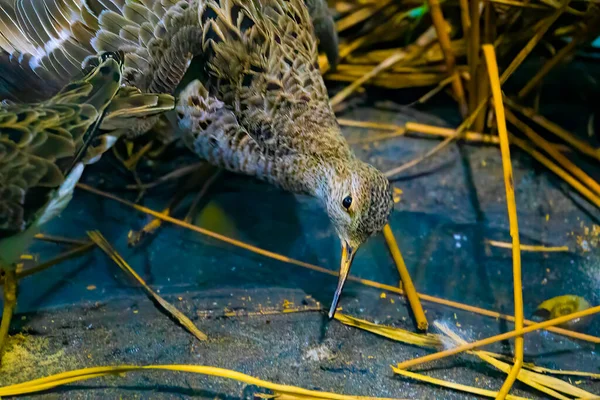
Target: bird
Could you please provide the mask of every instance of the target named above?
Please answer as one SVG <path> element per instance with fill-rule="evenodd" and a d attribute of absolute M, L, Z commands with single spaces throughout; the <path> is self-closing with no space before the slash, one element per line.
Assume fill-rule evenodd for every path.
<path fill-rule="evenodd" d="M 321 201 L 342 243 L 342 259 L 340 265 L 338 283 L 328 315 L 332 319 L 357 249 L 371 236 L 383 229 L 393 208 L 393 197 L 389 181 L 379 170 L 357 158 L 344 138 L 329 101 L 328 93 L 319 69 L 317 43 L 309 12 L 301 0 L 252 0 L 211 0 L 202 2 L 198 10 L 202 34 L 202 68 L 198 73 L 199 79 L 192 82 L 179 93 L 176 109 L 185 143 L 197 154 L 211 162 L 231 171 L 252 175 L 292 192 L 312 195 Z"/>
<path fill-rule="evenodd" d="M 76 69 L 77 63 L 95 51 L 123 51 L 125 55 L 124 82 L 144 92 L 169 93 L 192 102 L 179 104 L 177 116 L 184 142 L 191 143 L 191 149 L 201 156 L 207 156 L 205 146 L 223 146 L 221 155 L 207 160 L 235 172 L 241 172 L 261 178 L 292 192 L 309 194 L 321 200 L 341 241 L 342 253 L 338 283 L 329 313 L 332 318 L 356 252 L 362 243 L 384 227 L 394 206 L 389 182 L 379 171 L 355 156 L 342 135 L 329 101 L 329 96 L 318 66 L 318 48 L 324 50 L 333 67 L 338 63 L 337 38 L 334 25 L 324 0 L 0 0 L 4 15 L 0 15 L 0 46 L 9 56 L 5 57 L 11 66 L 0 87 L 13 87 L 15 81 L 29 80 L 32 93 L 48 90 L 35 76 L 60 82 L 61 71 Z M 222 134 L 206 132 L 208 125 L 194 114 L 205 112 L 204 105 L 221 108 L 213 115 L 208 113 L 211 129 Z M 135 126 L 131 135 L 148 128 Z"/>
<path fill-rule="evenodd" d="M 65 209 L 72 197 L 74 189 L 86 166 L 95 162 L 114 144 L 120 134 L 124 133 L 132 120 L 143 119 L 174 108 L 174 97 L 162 94 L 143 94 L 136 88 L 122 87 L 123 54 L 111 52 L 104 52 L 88 59 L 81 79 L 69 83 L 50 99 L 39 103 L 16 103 L 4 100 L 0 106 L 0 270 L 4 275 L 4 306 L 0 330 L 0 359 L 8 334 L 8 330 L 16 302 L 17 281 L 16 272 L 18 261 L 42 226 Z"/>

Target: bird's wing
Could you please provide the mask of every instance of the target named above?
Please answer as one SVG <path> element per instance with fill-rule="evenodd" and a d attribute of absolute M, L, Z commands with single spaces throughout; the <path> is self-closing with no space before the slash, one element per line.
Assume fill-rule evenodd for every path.
<path fill-rule="evenodd" d="M 70 199 L 74 186 L 82 172 L 83 166 L 94 162 L 113 145 L 119 135 L 133 121 L 152 117 L 174 108 L 174 97 L 164 94 L 141 93 L 137 88 L 120 87 L 122 76 L 122 63 L 118 56 L 103 54 L 97 57 L 99 61 L 82 80 L 69 83 L 56 95 L 43 103 L 33 104 L 4 104 L 0 109 L 0 239 L 20 234 L 33 224 L 40 225 L 54 216 L 64 208 Z"/>
<path fill-rule="evenodd" d="M 195 80 L 187 85 L 177 97 L 176 111 L 179 117 L 178 123 L 182 131 L 182 139 L 188 148 L 202 158 L 214 165 L 223 167 L 231 171 L 244 173 L 249 164 L 256 164 L 255 156 L 262 156 L 262 153 L 256 144 L 243 128 L 238 123 L 233 113 L 225 107 L 224 103 L 212 96 L 199 80 Z"/>
<path fill-rule="evenodd" d="M 47 98 L 55 93 L 62 86 L 75 78 L 80 78 L 81 65 L 84 58 L 95 53 L 90 43 L 94 33 L 82 18 L 82 1 L 76 0 L 0 0 L 0 61 L 4 71 L 1 79 L 0 95 L 5 98 L 11 96 L 22 101 L 32 101 L 32 99 Z M 27 91 L 21 90 L 27 86 Z"/>
<path fill-rule="evenodd" d="M 49 98 L 68 82 L 79 77 L 82 62 L 89 56 L 101 51 L 122 51 L 126 52 L 125 67 L 125 81 L 147 92 L 172 93 L 188 67 L 191 53 L 197 54 L 196 43 L 200 42 L 199 31 L 190 28 L 198 26 L 197 4 L 201 7 L 205 0 L 180 1 L 176 0 L 0 0 L 0 66 L 4 70 L 0 80 L 0 99 L 10 99 L 28 102 Z M 321 44 L 331 60 L 337 47 L 337 37 L 323 0 L 306 0 Z M 290 9 L 298 6 L 297 1 L 291 1 Z M 288 1 L 280 1 L 286 9 Z M 227 1 L 216 1 L 223 4 L 227 8 Z"/>
<path fill-rule="evenodd" d="M 38 218 L 48 200 L 48 195 L 63 183 L 65 176 L 71 172 L 74 159 L 79 154 L 86 143 L 93 143 L 94 127 L 120 86 L 122 65 L 112 58 L 107 58 L 81 80 L 73 82 L 64 87 L 56 96 L 45 102 L 36 104 L 11 104 L 0 107 L 0 237 L 22 231 Z"/>
<path fill-rule="evenodd" d="M 334 20 L 329 10 L 328 5 L 326 0 L 305 0 L 314 28 L 316 36 L 319 41 L 319 49 L 326 54 L 330 65 L 333 70 L 336 67 L 339 59 L 339 39 Z"/>
<path fill-rule="evenodd" d="M 298 149 L 308 139 L 296 131 L 287 129 L 296 121 L 310 114 L 313 121 L 335 122 L 329 104 L 329 98 L 318 67 L 317 45 L 309 15 L 303 0 L 208 0 L 200 7 L 199 12 L 203 36 L 202 41 L 205 72 L 208 77 L 206 85 L 211 94 L 221 100 L 234 111 L 240 123 L 266 153 L 281 154 Z"/>
<path fill-rule="evenodd" d="M 144 132 L 155 126 L 157 122 L 157 118 L 163 116 L 163 113 L 173 110 L 175 106 L 175 100 L 173 96 L 168 94 L 144 93 L 134 87 L 122 87 L 105 111 L 105 115 L 101 122 L 100 127 L 101 134 L 95 137 L 94 145 L 87 149 L 85 161 L 88 165 L 98 160 L 116 141 L 120 137 L 130 135 L 133 126 L 138 130 Z M 168 133 L 158 132 L 167 135 Z"/>
<path fill-rule="evenodd" d="M 174 109 L 174 96 L 166 94 L 143 93 L 137 88 L 129 86 L 121 88 L 106 110 L 106 115 L 102 122 L 101 127 L 103 131 L 114 131 L 125 129 L 135 120 L 145 119 Z"/>
<path fill-rule="evenodd" d="M 190 58 L 188 49 L 177 46 L 178 40 L 187 44 L 194 43 L 193 38 L 186 38 L 179 28 L 197 23 L 197 14 L 187 9 L 188 2 L 173 0 L 0 0 L 0 64 L 4 71 L 4 76 L 0 77 L 0 98 L 13 98 L 20 101 L 30 101 L 34 98 L 47 98 L 56 92 L 59 88 L 78 76 L 85 59 L 102 51 L 123 51 L 125 55 L 125 81 L 145 91 L 171 93 L 185 71 Z M 25 92 L 17 90 L 25 84 L 31 89 Z"/>
<path fill-rule="evenodd" d="M 125 77 L 127 82 L 139 88 L 144 92 L 173 93 L 186 71 L 193 54 L 200 50 L 197 8 L 193 8 L 188 1 L 164 0 L 127 0 L 120 11 L 104 10 L 97 17 L 98 28 L 91 43 L 95 50 L 114 51 L 119 50 L 125 52 Z"/>

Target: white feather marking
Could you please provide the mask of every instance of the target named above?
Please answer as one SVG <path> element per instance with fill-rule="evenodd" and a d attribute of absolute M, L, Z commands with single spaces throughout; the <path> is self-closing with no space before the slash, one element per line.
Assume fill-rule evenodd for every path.
<path fill-rule="evenodd" d="M 34 70 L 40 66 L 42 58 L 47 56 L 53 51 L 60 48 L 70 39 L 71 35 L 71 31 L 67 29 L 62 29 L 59 33 L 59 37 L 57 38 L 52 37 L 50 40 L 44 43 L 44 47 L 36 47 L 36 52 L 30 60 L 29 63 L 30 68 Z"/>
<path fill-rule="evenodd" d="M 85 166 L 81 163 L 78 163 L 72 170 L 58 189 L 54 194 L 47 204 L 42 214 L 36 222 L 36 226 L 40 226 L 56 216 L 65 209 L 71 199 L 75 187 L 81 177 Z"/>
<path fill-rule="evenodd" d="M 90 165 L 95 163 L 101 159 L 102 155 L 103 154 L 99 154 L 94 157 L 86 161 L 86 165 Z"/>
<path fill-rule="evenodd" d="M 40 62 L 40 57 L 39 59 L 36 55 L 35 57 L 32 57 L 29 61 L 29 65 L 32 70 L 35 70 L 38 66 L 39 68 Z"/>
<path fill-rule="evenodd" d="M 105 135 L 107 146 L 109 148 L 111 148 L 118 139 L 118 137 L 116 136 L 109 135 Z"/>
<path fill-rule="evenodd" d="M 71 31 L 66 29 L 62 29 L 59 33 L 59 37 L 57 38 L 52 38 L 47 42 L 46 42 L 44 46 L 45 54 L 48 54 L 54 50 L 63 46 L 64 43 L 69 39 L 71 35 Z"/>

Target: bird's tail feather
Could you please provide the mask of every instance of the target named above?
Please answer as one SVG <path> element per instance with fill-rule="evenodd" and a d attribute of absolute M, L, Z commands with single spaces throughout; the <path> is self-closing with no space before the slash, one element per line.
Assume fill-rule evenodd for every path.
<path fill-rule="evenodd" d="M 109 105 L 119 90 L 121 84 L 123 67 L 123 59 L 120 54 L 112 53 L 101 53 L 97 57 L 91 69 L 82 80 L 73 82 L 65 86 L 50 102 L 57 103 L 72 103 L 87 104 L 93 106 L 98 113 L 97 119 L 87 130 L 83 139 L 83 144 L 74 158 L 68 171 L 73 169 L 82 159 L 87 159 L 89 164 L 90 157 L 87 153 L 89 148 L 99 136 L 100 130 L 99 128 L 104 117 L 106 109 Z M 106 141 L 101 140 L 102 144 Z"/>
<path fill-rule="evenodd" d="M 103 119 L 100 125 L 100 130 L 102 134 L 96 137 L 93 143 L 89 146 L 83 162 L 87 164 L 93 163 L 100 158 L 103 153 L 110 149 L 117 139 L 124 134 L 128 134 L 132 125 L 138 125 L 143 124 L 143 120 L 147 120 L 149 126 L 154 125 L 158 115 L 173 109 L 175 105 L 174 97 L 168 94 L 141 93 L 138 89 L 131 87 L 123 87 L 107 108 Z"/>
<path fill-rule="evenodd" d="M 175 101 L 172 95 L 166 94 L 142 93 L 137 88 L 131 87 L 126 87 L 121 89 L 117 95 L 112 101 L 106 110 L 106 114 L 101 126 L 103 130 L 116 129 L 126 127 L 131 118 L 142 118 L 155 115 L 173 109 Z"/>

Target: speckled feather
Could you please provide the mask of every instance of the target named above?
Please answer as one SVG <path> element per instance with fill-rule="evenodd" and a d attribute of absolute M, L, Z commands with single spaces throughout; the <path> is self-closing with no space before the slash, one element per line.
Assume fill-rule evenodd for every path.
<path fill-rule="evenodd" d="M 172 93 L 188 67 L 190 59 L 201 50 L 199 46 L 201 35 L 197 11 L 204 4 L 203 0 L 0 0 L 0 65 L 5 65 L 6 73 L 0 79 L 0 98 L 11 98 L 23 101 L 50 97 L 70 80 L 78 76 L 83 60 L 99 51 L 122 51 L 126 54 L 125 65 L 125 83 L 140 88 L 143 92 Z M 337 35 L 323 0 L 306 0 L 315 16 L 315 24 L 326 52 L 334 65 L 337 58 Z M 26 92 L 14 90 L 24 85 L 30 86 Z"/>
<path fill-rule="evenodd" d="M 142 94 L 137 89 L 128 87 L 120 88 L 122 77 L 122 62 L 104 54 L 91 60 L 87 68 L 90 72 L 81 80 L 70 83 L 51 99 L 38 104 L 4 102 L 0 108 L 0 239 L 24 231 L 36 220 L 55 190 L 59 188 L 77 164 L 85 165 L 95 162 L 115 141 L 132 119 L 142 119 L 173 108 L 175 99 L 167 95 Z"/>
<path fill-rule="evenodd" d="M 317 153 L 312 145 L 295 147 L 285 152 L 275 154 L 263 151 L 259 143 L 252 139 L 246 128 L 239 123 L 235 114 L 224 103 L 209 95 L 208 90 L 198 81 L 194 81 L 180 93 L 176 109 L 178 113 L 185 143 L 194 152 L 211 163 L 233 172 L 246 174 L 268 182 L 291 192 L 307 194 L 322 199 L 330 218 L 340 237 L 357 247 L 375 233 L 379 232 L 387 221 L 393 205 L 389 182 L 378 170 L 356 158 L 346 145 L 332 153 Z M 343 209 L 342 200 L 350 194 L 355 200 L 350 210 Z M 304 135 L 309 140 L 309 132 Z"/>
<path fill-rule="evenodd" d="M 389 182 L 378 170 L 356 158 L 343 137 L 329 102 L 329 97 L 318 67 L 316 42 L 309 13 L 301 0 L 208 0 L 198 10 L 202 31 L 202 45 L 204 86 L 196 81 L 180 94 L 178 111 L 186 132 L 192 132 L 192 149 L 212 162 L 232 170 L 253 175 L 292 191 L 310 194 L 321 199 L 341 239 L 357 247 L 371 235 L 381 230 L 386 222 L 393 205 Z M 342 208 L 342 200 L 349 195 L 354 199 L 350 209 Z M 255 144 L 245 138 L 242 131 L 253 138 Z"/>
<path fill-rule="evenodd" d="M 375 169 L 356 159 L 343 138 L 330 106 L 327 92 L 317 65 L 317 33 L 326 47 L 338 43 L 332 21 L 324 12 L 326 6 L 319 0 L 237 0 L 0 0 L 2 7 L 0 22 L 3 26 L 0 44 L 10 55 L 9 60 L 22 66 L 15 74 L 8 74 L 4 86 L 11 87 L 11 76 L 49 77 L 58 82 L 72 74 L 81 58 L 93 51 L 123 51 L 125 55 L 124 82 L 145 91 L 172 93 L 183 77 L 193 57 L 201 59 L 201 71 L 208 93 L 231 111 L 241 129 L 251 136 L 261 152 L 274 167 L 267 173 L 277 177 L 280 185 L 292 189 L 296 187 L 321 198 L 325 202 L 330 217 L 344 240 L 359 243 L 382 227 L 391 209 L 388 182 Z M 274 173 L 283 166 L 283 157 L 309 160 L 308 165 L 292 174 Z M 353 193 L 356 200 L 350 210 L 341 209 L 340 200 Z M 328 54 L 338 55 L 330 47 Z M 282 181 L 295 182 L 291 186 Z"/>
<path fill-rule="evenodd" d="M 193 59 L 197 64 L 192 72 L 203 81 L 192 82 L 181 94 L 178 109 L 186 143 L 199 155 L 230 170 L 254 175 L 292 191 L 310 194 L 322 201 L 346 251 L 351 252 L 384 226 L 393 206 L 389 182 L 379 171 L 355 157 L 342 135 L 329 102 L 328 94 L 318 67 L 316 34 L 320 36 L 332 64 L 337 62 L 337 39 L 332 19 L 323 16 L 323 0 L 243 0 L 86 0 L 77 20 L 86 28 L 79 36 L 86 37 L 85 32 L 93 34 L 89 43 L 95 51 L 123 51 L 125 55 L 125 82 L 146 92 L 173 93 L 184 77 Z M 57 55 L 74 36 L 69 29 L 75 25 L 72 17 L 60 46 L 47 48 L 48 39 L 31 21 L 38 20 L 31 18 L 20 29 L 31 42 L 38 34 L 37 47 L 45 50 L 18 72 L 43 66 L 43 74 L 60 75 L 59 68 L 68 62 Z M 39 10 L 45 2 L 69 2 L 68 11 L 79 3 L 74 0 L 15 0 L 19 11 L 24 4 Z M 344 260 L 330 316 L 334 310 L 351 263 L 352 257 Z M 0 42 L 7 43 L 22 55 L 24 47 L 15 45 L 24 35 L 15 35 L 13 28 Z M 25 11 L 25 15 L 43 15 L 41 11 Z M 50 22 L 40 18 L 41 26 L 47 27 Z"/>
<path fill-rule="evenodd" d="M 350 151 L 337 128 L 337 123 L 330 107 L 328 95 L 317 64 L 317 49 L 310 18 L 302 1 L 259 1 L 223 0 L 219 1 L 207 1 L 199 11 L 203 34 L 202 43 L 208 91 L 233 109 L 239 120 L 266 153 L 281 154 L 290 151 L 317 152 L 340 156 Z M 312 136 L 309 142 L 304 133 L 318 130 L 321 134 Z"/>

